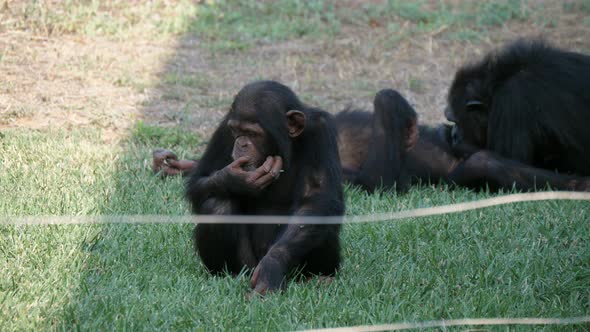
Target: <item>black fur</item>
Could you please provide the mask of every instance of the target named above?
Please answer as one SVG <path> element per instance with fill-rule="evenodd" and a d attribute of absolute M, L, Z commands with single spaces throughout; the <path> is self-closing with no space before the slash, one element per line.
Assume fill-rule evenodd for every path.
<path fill-rule="evenodd" d="M 590 131 L 587 126 L 590 122 L 590 56 L 557 49 L 541 41 L 518 40 L 497 52 L 492 52 L 477 63 L 463 67 L 457 72 L 448 97 L 449 103 L 448 118 L 456 123 L 458 134 L 456 145 L 465 144 L 492 151 L 504 157 L 536 167 L 581 175 L 590 175 Z M 479 101 L 481 105 L 467 106 L 468 101 Z"/>

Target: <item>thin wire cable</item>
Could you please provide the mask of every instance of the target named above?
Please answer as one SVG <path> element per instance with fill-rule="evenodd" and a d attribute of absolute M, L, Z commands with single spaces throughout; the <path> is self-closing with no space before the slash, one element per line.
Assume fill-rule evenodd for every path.
<path fill-rule="evenodd" d="M 0 217 L 0 224 L 23 225 L 54 225 L 77 224 L 121 224 L 184 223 L 233 224 L 326 224 L 371 223 L 454 213 L 520 202 L 529 202 L 549 200 L 590 200 L 590 193 L 584 192 L 566 192 L 557 191 L 553 192 L 545 192 L 523 193 L 507 195 L 467 202 L 394 212 L 367 215 L 351 216 L 275 216 L 245 215 L 183 215 L 179 216 L 161 215 L 109 215 L 87 216 L 4 216 Z"/>
<path fill-rule="evenodd" d="M 474 318 L 446 320 L 442 320 L 419 322 L 407 322 L 390 324 L 358 326 L 335 328 L 318 329 L 302 330 L 306 332 L 347 332 L 358 331 L 363 332 L 386 331 L 396 331 L 413 329 L 434 328 L 438 327 L 443 328 L 457 326 L 487 326 L 510 325 L 565 325 L 590 323 L 590 316 L 585 316 L 581 317 L 555 318 Z"/>

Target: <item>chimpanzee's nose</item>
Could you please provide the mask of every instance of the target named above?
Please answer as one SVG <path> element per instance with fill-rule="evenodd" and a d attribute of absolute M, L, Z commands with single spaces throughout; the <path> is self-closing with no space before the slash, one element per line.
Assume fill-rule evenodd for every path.
<path fill-rule="evenodd" d="M 243 149 L 248 147 L 249 143 L 250 144 L 249 140 L 245 137 L 242 136 L 237 138 L 237 143 L 239 147 Z"/>

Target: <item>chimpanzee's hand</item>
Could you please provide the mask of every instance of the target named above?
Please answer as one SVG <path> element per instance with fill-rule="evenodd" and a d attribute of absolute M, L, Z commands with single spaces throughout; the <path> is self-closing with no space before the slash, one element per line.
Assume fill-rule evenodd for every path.
<path fill-rule="evenodd" d="M 253 289 L 253 293 L 264 295 L 267 293 L 279 290 L 283 284 L 286 272 L 281 262 L 267 255 L 259 263 L 254 271 L 251 281 L 251 288 Z"/>
<path fill-rule="evenodd" d="M 153 170 L 154 172 L 163 176 L 172 176 L 186 173 L 198 163 L 192 160 L 178 160 L 177 156 L 171 151 L 164 149 L 157 149 L 153 151 Z"/>
<path fill-rule="evenodd" d="M 173 167 L 170 164 L 171 161 L 177 161 L 178 159 L 176 155 L 172 151 L 164 149 L 157 149 L 153 151 L 153 164 L 152 168 L 155 173 L 159 173 L 162 175 L 176 175 L 180 174 L 180 170 Z"/>
<path fill-rule="evenodd" d="M 238 194 L 257 195 L 279 177 L 281 169 L 283 165 L 281 156 L 269 156 L 261 166 L 252 171 L 247 171 L 242 168 L 249 162 L 248 157 L 241 157 L 237 159 L 220 171 L 223 178 L 223 182 L 228 190 Z"/>

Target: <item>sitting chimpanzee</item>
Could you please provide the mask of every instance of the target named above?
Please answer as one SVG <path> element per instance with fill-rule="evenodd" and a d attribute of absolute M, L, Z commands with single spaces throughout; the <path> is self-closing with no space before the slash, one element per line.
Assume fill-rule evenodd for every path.
<path fill-rule="evenodd" d="M 288 87 L 274 81 L 260 81 L 246 85 L 236 96 L 227 115 L 223 119 L 213 135 L 202 158 L 191 173 L 187 183 L 186 194 L 195 214 L 249 215 L 342 216 L 344 209 L 341 175 L 333 117 L 328 113 L 305 106 Z M 261 294 L 278 289 L 289 271 L 297 268 L 304 274 L 333 275 L 340 266 L 339 225 L 259 224 L 198 224 L 194 230 L 194 239 L 197 251 L 207 269 L 213 273 L 229 272 L 235 275 L 245 268 L 255 269 L 251 281 L 254 291 Z M 179 162 L 169 158 L 170 164 Z"/>
<path fill-rule="evenodd" d="M 456 74 L 448 95 L 448 106 L 445 112 L 447 119 L 455 123 L 453 130 L 453 148 L 457 154 L 465 156 L 484 149 L 498 154 L 505 158 L 543 169 L 586 176 L 590 175 L 590 72 L 590 56 L 557 49 L 537 40 L 518 40 L 495 52 L 490 53 L 478 62 L 461 68 Z"/>

